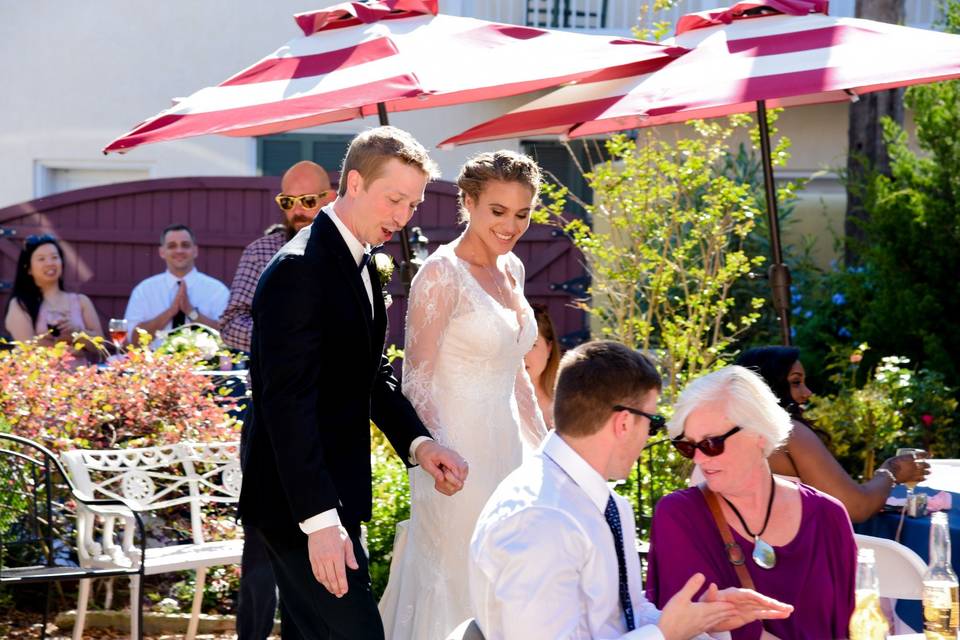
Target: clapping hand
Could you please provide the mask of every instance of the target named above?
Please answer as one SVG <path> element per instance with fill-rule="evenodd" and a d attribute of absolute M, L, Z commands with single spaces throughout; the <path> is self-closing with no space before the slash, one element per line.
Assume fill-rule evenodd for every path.
<path fill-rule="evenodd" d="M 60 339 L 70 339 L 74 333 L 84 332 L 85 327 L 74 325 L 68 314 L 60 311 L 51 311 L 47 313 L 48 327 L 56 328 L 54 332 L 52 328 L 50 333 L 53 337 L 53 343 Z"/>
<path fill-rule="evenodd" d="M 446 495 L 453 495 L 462 489 L 468 474 L 468 466 L 466 461 L 454 451 L 438 444 L 432 440 L 426 440 L 417 447 L 415 454 L 416 461 L 422 468 L 434 478 L 436 490 Z"/>
<path fill-rule="evenodd" d="M 709 632 L 729 631 L 750 623 L 756 620 L 767 619 L 783 619 L 789 617 L 793 610 L 793 606 L 768 597 L 753 590 L 733 587 L 720 590 L 712 583 L 705 592 L 701 595 L 700 602 L 727 602 L 732 604 L 736 607 L 724 620 L 712 627 L 708 628 Z"/>
<path fill-rule="evenodd" d="M 187 286 L 185 281 L 181 281 L 175 299 L 175 304 L 177 304 L 177 310 L 182 312 L 185 314 L 189 314 L 194 308 L 189 298 L 188 293 Z"/>

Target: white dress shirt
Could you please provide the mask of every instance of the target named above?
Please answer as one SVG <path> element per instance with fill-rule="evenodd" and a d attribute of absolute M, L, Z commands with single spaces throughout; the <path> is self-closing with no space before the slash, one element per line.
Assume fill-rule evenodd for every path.
<path fill-rule="evenodd" d="M 347 245 L 355 261 L 358 268 L 365 252 L 369 251 L 369 246 L 360 242 L 340 219 L 331 204 L 323 210 L 331 219 Z M 307 535 L 321 529 L 341 524 L 337 510 L 334 508 L 308 518 L 299 524 L 301 531 Z M 373 291 L 368 269 L 362 269 L 361 278 L 365 287 L 371 311 L 373 310 Z M 409 459 L 412 464 L 416 464 L 415 453 L 418 446 L 423 442 L 431 438 L 420 436 L 412 441 L 409 451 Z"/>
<path fill-rule="evenodd" d="M 475 617 L 487 640 L 520 640 L 528 638 L 663 640 L 657 625 L 659 610 L 645 599 L 641 579 L 639 559 L 636 553 L 625 553 L 627 576 L 637 629 L 628 632 L 619 597 L 619 572 L 614 539 L 603 513 L 612 494 L 624 524 L 635 522 L 629 502 L 612 492 L 603 478 L 553 431 L 545 439 L 539 450 L 501 483 L 481 513 L 471 542 L 470 585 Z M 625 550 L 635 550 L 634 526 L 623 526 Z"/>
<path fill-rule="evenodd" d="M 170 307 L 177 293 L 178 284 L 181 280 L 186 283 L 188 296 L 191 303 L 200 313 L 209 318 L 218 320 L 225 310 L 229 297 L 229 289 L 220 281 L 199 271 L 195 268 L 180 279 L 168 271 L 152 276 L 140 282 L 132 291 L 124 316 L 127 321 L 131 340 L 136 341 L 135 327 L 139 324 L 154 318 Z M 157 348 L 162 342 L 162 338 L 156 337 L 151 343 L 151 348 Z M 160 329 L 168 332 L 172 327 L 172 320 Z"/>
<path fill-rule="evenodd" d="M 500 484 L 480 515 L 471 541 L 469 574 L 472 603 L 476 620 L 487 640 L 525 640 L 531 638 L 560 638 L 572 640 L 664 640 L 657 623 L 661 613 L 645 598 L 636 546 L 633 512 L 627 500 L 611 491 L 606 481 L 555 432 L 549 432 L 538 451 Z M 619 597 L 619 573 L 614 538 L 603 513 L 612 494 L 623 526 L 627 578 L 637 629 L 628 632 Z"/>

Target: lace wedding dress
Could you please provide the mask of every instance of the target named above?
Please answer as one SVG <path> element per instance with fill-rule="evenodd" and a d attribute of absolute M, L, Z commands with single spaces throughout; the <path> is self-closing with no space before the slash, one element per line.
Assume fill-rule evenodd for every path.
<path fill-rule="evenodd" d="M 533 450 L 547 431 L 522 360 L 537 338 L 535 315 L 523 296 L 524 269 L 519 259 L 511 253 L 499 259 L 515 285 L 511 296 L 521 304 L 519 312 L 506 308 L 482 287 L 467 263 L 456 255 L 452 245 L 443 245 L 426 261 L 412 283 L 408 308 L 402 389 L 437 442 L 456 450 L 469 463 L 469 475 L 463 489 L 452 497 L 436 492 L 433 479 L 419 467 L 410 469 L 411 519 L 398 526 L 388 586 L 379 605 L 388 640 L 442 640 L 458 624 L 472 615 L 467 574 L 470 538 L 479 513 L 500 481 L 520 464 L 524 450 Z"/>

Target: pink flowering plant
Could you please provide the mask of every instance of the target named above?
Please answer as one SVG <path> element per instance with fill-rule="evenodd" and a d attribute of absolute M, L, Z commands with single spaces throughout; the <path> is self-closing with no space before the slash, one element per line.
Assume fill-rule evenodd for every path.
<path fill-rule="evenodd" d="M 894 355 L 882 357 L 874 368 L 866 368 L 864 355 L 871 347 L 864 343 L 851 348 L 833 346 L 827 365 L 837 392 L 811 398 L 806 415 L 830 435 L 833 452 L 849 471 L 867 478 L 872 477 L 876 462 L 893 454 L 897 447 L 908 446 L 926 448 L 933 457 L 952 458 L 960 455 L 960 445 L 954 420 L 957 408 L 955 390 L 946 385 L 941 374 L 925 369 L 912 369 L 908 358 Z"/>
<path fill-rule="evenodd" d="M 153 446 L 185 440 L 205 441 L 236 440 L 239 436 L 239 424 L 227 413 L 236 406 L 224 400 L 225 392 L 217 388 L 208 377 L 195 373 L 201 356 L 191 351 L 156 353 L 143 344 L 131 346 L 124 356 L 99 366 L 78 364 L 76 346 L 63 343 L 48 347 L 26 341 L 0 353 L 0 411 L 11 432 L 39 442 L 57 451 L 75 448 L 110 448 L 120 446 Z"/>

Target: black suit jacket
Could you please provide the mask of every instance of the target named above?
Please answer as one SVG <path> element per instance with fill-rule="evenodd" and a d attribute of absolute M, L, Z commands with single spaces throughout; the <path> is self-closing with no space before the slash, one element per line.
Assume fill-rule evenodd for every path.
<path fill-rule="evenodd" d="M 404 397 L 383 352 L 386 328 L 386 314 L 378 274 L 369 264 L 374 304 L 373 317 L 358 267 L 338 229 L 325 211 L 321 211 L 313 223 L 283 247 L 261 276 L 252 304 L 253 326 L 250 373 L 253 401 L 243 426 L 244 449 L 240 513 L 245 523 L 276 534 L 304 539 L 297 523 L 336 507 L 343 525 L 353 532 L 371 515 L 370 419 L 377 424 L 406 463 L 413 439 L 429 434 L 409 402 Z"/>

